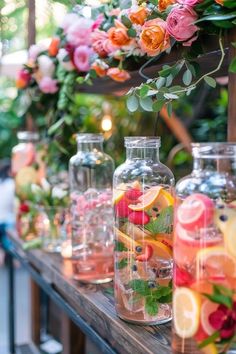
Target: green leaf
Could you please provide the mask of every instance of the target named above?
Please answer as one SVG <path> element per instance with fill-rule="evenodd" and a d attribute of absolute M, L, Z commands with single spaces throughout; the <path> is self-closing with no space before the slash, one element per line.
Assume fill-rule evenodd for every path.
<path fill-rule="evenodd" d="M 236 13 L 230 13 L 232 14 L 227 14 L 211 15 L 203 17 L 198 20 L 194 22 L 195 24 L 200 22 L 207 21 L 221 21 L 235 18 L 236 17 Z"/>
<path fill-rule="evenodd" d="M 67 125 L 71 125 L 72 124 L 74 119 L 73 116 L 67 114 L 67 115 L 64 116 L 64 120 Z"/>
<path fill-rule="evenodd" d="M 115 240 L 115 244 L 114 251 L 120 252 L 127 251 L 128 251 L 128 249 L 123 242 Z"/>
<path fill-rule="evenodd" d="M 158 233 L 171 233 L 172 226 L 173 222 L 173 206 L 169 206 L 167 207 L 161 211 L 160 215 L 153 221 L 145 225 L 145 230 L 146 229 L 152 233 L 154 235 L 156 235 Z"/>
<path fill-rule="evenodd" d="M 215 293 L 211 295 L 203 293 L 203 295 L 213 302 L 216 303 L 224 305 L 229 308 L 231 309 L 232 307 L 232 298 L 230 298 L 222 294 Z"/>
<path fill-rule="evenodd" d="M 158 90 L 159 89 L 165 85 L 166 79 L 163 77 L 159 77 L 156 82 L 156 86 Z"/>
<path fill-rule="evenodd" d="M 189 86 L 191 84 L 192 80 L 192 72 L 188 69 L 184 72 L 183 77 L 183 83 L 187 86 Z"/>
<path fill-rule="evenodd" d="M 139 105 L 139 102 L 137 97 L 132 95 L 133 96 L 129 96 L 127 100 L 127 107 L 130 112 L 134 112 L 138 109 Z"/>
<path fill-rule="evenodd" d="M 124 15 L 121 16 L 121 21 L 127 28 L 131 28 L 132 27 L 132 23 L 128 17 Z"/>
<path fill-rule="evenodd" d="M 169 87 L 172 83 L 173 79 L 173 75 L 171 73 L 166 79 L 166 87 Z"/>
<path fill-rule="evenodd" d="M 168 68 L 162 69 L 163 70 L 159 71 L 159 75 L 162 77 L 166 77 L 170 75 L 171 73 L 172 68 L 170 67 L 166 67 Z"/>
<path fill-rule="evenodd" d="M 216 83 L 215 79 L 209 76 L 205 76 L 207 77 L 204 77 L 204 81 L 210 86 L 214 88 L 216 87 Z"/>
<path fill-rule="evenodd" d="M 172 302 L 172 291 L 171 293 L 163 296 L 159 298 L 158 302 L 161 303 L 167 303 L 167 304 Z"/>
<path fill-rule="evenodd" d="M 217 339 L 220 337 L 220 333 L 218 332 L 219 331 L 215 332 L 210 336 L 206 339 L 204 340 L 199 344 L 198 343 L 198 348 L 200 349 L 205 347 L 211 343 L 214 343 L 216 340 Z"/>
<path fill-rule="evenodd" d="M 230 64 L 229 68 L 229 72 L 236 73 L 236 57 L 234 58 L 233 59 Z"/>
<path fill-rule="evenodd" d="M 64 116 L 61 118 L 48 129 L 48 134 L 51 135 L 57 131 L 61 126 L 64 122 Z"/>
<path fill-rule="evenodd" d="M 140 90 L 140 97 L 143 98 L 146 96 L 149 90 L 149 86 L 147 85 L 142 85 L 141 89 Z"/>
<path fill-rule="evenodd" d="M 164 96 L 166 99 L 172 99 L 170 100 L 174 99 L 178 99 L 180 97 L 176 94 L 172 93 L 165 93 Z"/>
<path fill-rule="evenodd" d="M 151 295 L 152 292 L 148 286 L 148 282 L 144 280 L 140 279 L 134 279 L 129 282 L 129 285 L 134 291 L 143 296 L 146 296 Z"/>
<path fill-rule="evenodd" d="M 172 113 L 172 103 L 170 102 L 168 103 L 167 103 L 166 107 L 167 105 L 167 112 L 169 117 L 171 117 Z"/>
<path fill-rule="evenodd" d="M 146 297 L 145 302 L 145 310 L 150 316 L 154 316 L 157 315 L 158 311 L 158 304 L 156 300 L 156 299 L 151 296 L 147 296 L 149 297 Z"/>
<path fill-rule="evenodd" d="M 135 38 L 137 34 L 136 30 L 133 28 L 129 28 L 129 30 L 127 32 L 128 36 L 132 38 Z"/>
<path fill-rule="evenodd" d="M 149 97 L 145 97 L 147 98 L 140 99 L 140 106 L 146 111 L 147 111 L 151 112 L 152 110 L 153 100 Z"/>
<path fill-rule="evenodd" d="M 126 267 L 127 267 L 128 263 L 128 259 L 126 258 L 124 258 L 118 262 L 116 262 L 116 269 L 122 269 Z"/>
<path fill-rule="evenodd" d="M 165 103 L 165 100 L 158 100 L 153 104 L 152 108 L 154 112 L 159 112 L 161 110 Z"/>

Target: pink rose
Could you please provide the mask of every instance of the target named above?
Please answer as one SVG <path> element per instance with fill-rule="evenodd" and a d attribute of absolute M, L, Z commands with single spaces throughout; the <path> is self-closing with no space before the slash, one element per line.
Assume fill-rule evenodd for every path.
<path fill-rule="evenodd" d="M 29 49 L 28 54 L 29 59 L 32 59 L 30 60 L 36 61 L 36 60 L 40 53 L 41 53 L 46 50 L 46 47 L 41 45 L 35 44 L 33 45 L 31 45 Z"/>
<path fill-rule="evenodd" d="M 89 45 L 91 42 L 91 38 L 90 38 L 92 31 L 93 20 L 84 18 L 81 17 L 73 24 L 69 27 L 67 34 L 67 38 L 68 42 L 74 46 L 85 45 Z"/>
<path fill-rule="evenodd" d="M 58 90 L 57 84 L 57 80 L 55 80 L 50 77 L 43 77 L 39 83 L 39 87 L 42 92 L 45 93 L 53 94 L 57 92 Z"/>
<path fill-rule="evenodd" d="M 90 57 L 93 53 L 93 50 L 89 47 L 85 45 L 83 45 L 78 47 L 77 47 L 74 52 L 73 59 L 74 64 L 78 71 L 82 72 L 86 72 L 89 71 L 90 67 Z"/>
<path fill-rule="evenodd" d="M 166 21 L 167 23 L 167 31 L 170 35 L 171 36 L 177 40 L 177 41 L 184 42 L 188 40 L 188 42 L 183 44 L 184 45 L 191 45 L 193 41 L 197 38 L 197 36 L 193 37 L 198 28 L 194 23 L 197 19 L 198 17 L 196 13 L 191 7 L 186 5 L 187 6 L 174 7 L 169 14 Z"/>
<path fill-rule="evenodd" d="M 97 18 L 95 22 L 93 23 L 92 27 L 92 31 L 94 31 L 99 28 L 105 19 L 103 14 L 100 14 Z"/>
<path fill-rule="evenodd" d="M 201 0 L 177 0 L 177 2 L 183 5 L 187 5 L 192 7 L 196 5 L 201 2 L 203 1 Z"/>
<path fill-rule="evenodd" d="M 93 50 L 102 58 L 104 58 L 109 54 L 115 51 L 118 48 L 113 45 L 112 44 L 108 37 L 108 34 L 104 31 L 98 30 L 98 29 L 91 34 L 91 39 Z"/>
<path fill-rule="evenodd" d="M 78 21 L 78 15 L 74 13 L 69 13 L 67 14 L 66 14 L 62 22 L 59 27 L 63 29 L 65 34 L 67 34 L 67 33 L 69 29 L 74 23 Z"/>

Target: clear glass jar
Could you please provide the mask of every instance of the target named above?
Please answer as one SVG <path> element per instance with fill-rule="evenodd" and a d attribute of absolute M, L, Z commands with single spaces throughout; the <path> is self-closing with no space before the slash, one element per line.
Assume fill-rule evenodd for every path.
<path fill-rule="evenodd" d="M 174 202 L 173 195 L 174 177 L 171 171 L 159 161 L 160 137 L 126 137 L 125 142 L 127 157 L 125 163 L 118 167 L 114 173 L 113 186 L 113 198 L 115 221 L 115 302 L 118 316 L 127 321 L 140 324 L 152 324 L 165 323 L 171 319 L 171 303 L 172 289 L 171 285 L 172 275 L 172 238 L 173 206 Z"/>
<path fill-rule="evenodd" d="M 194 159 L 193 172 L 188 176 L 180 180 L 176 187 L 176 197 L 174 251 L 175 270 L 174 275 L 173 318 L 173 353 L 180 353 L 196 354 L 205 353 L 234 353 L 230 349 L 235 345 L 236 323 L 236 180 L 236 144 L 226 143 L 207 143 L 203 144 L 193 144 L 192 154 Z"/>
<path fill-rule="evenodd" d="M 74 274 L 74 278 L 81 281 L 96 283 L 102 283 L 111 281 L 114 273 L 113 264 L 113 234 L 112 211 L 111 200 L 112 202 L 112 177 L 114 169 L 114 163 L 111 157 L 103 152 L 103 143 L 104 137 L 100 134 L 78 134 L 77 138 L 78 148 L 77 154 L 70 159 L 69 170 L 71 207 L 72 227 L 72 253 Z"/>

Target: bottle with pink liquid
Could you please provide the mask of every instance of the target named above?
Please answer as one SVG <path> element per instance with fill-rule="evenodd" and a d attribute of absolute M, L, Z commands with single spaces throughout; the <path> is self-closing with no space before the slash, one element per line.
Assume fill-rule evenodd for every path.
<path fill-rule="evenodd" d="M 103 136 L 100 134 L 77 134 L 78 151 L 76 155 L 71 158 L 69 166 L 72 227 L 72 253 L 74 278 L 80 281 L 94 283 L 103 283 L 111 281 L 113 276 L 113 233 L 112 210 L 112 179 L 114 168 L 114 163 L 111 157 L 103 152 Z"/>

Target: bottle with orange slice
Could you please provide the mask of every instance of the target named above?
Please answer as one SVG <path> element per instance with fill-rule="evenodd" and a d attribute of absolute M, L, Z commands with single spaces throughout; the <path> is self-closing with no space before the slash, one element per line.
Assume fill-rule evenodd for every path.
<path fill-rule="evenodd" d="M 29 212 L 22 212 L 22 206 L 24 206 L 27 198 L 27 191 L 28 187 L 32 184 L 40 184 L 40 182 L 45 176 L 45 164 L 43 161 L 43 154 L 42 150 L 38 151 L 37 146 L 37 142 L 39 141 L 39 137 L 38 133 L 34 132 L 26 131 L 20 131 L 17 135 L 19 142 L 12 150 L 12 174 L 15 180 L 15 185 L 16 195 L 18 199 L 18 203 L 19 207 L 17 211 L 17 228 L 22 237 L 27 237 L 29 234 L 31 238 L 35 233 L 33 226 L 33 222 L 29 218 Z"/>
<path fill-rule="evenodd" d="M 217 143 L 209 144 L 193 144 L 194 169 L 192 173 L 178 182 L 176 188 L 175 220 L 174 229 L 174 279 L 173 308 L 173 343 L 172 347 L 174 353 L 198 354 L 203 353 L 215 354 L 222 353 L 231 353 L 235 347 L 236 323 L 236 210 L 235 206 L 236 196 L 236 144 L 226 143 Z"/>
<path fill-rule="evenodd" d="M 124 164 L 118 167 L 114 174 L 113 193 L 113 202 L 115 221 L 115 300 L 117 313 L 120 318 L 129 322 L 146 325 L 164 323 L 170 320 L 172 316 L 171 306 L 172 292 L 172 273 L 173 269 L 172 254 L 172 245 L 173 211 L 174 199 L 172 193 L 174 178 L 171 171 L 159 161 L 159 155 L 160 139 L 156 137 L 130 137 L 125 139 L 125 144 L 127 151 L 127 158 Z"/>

